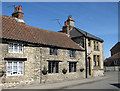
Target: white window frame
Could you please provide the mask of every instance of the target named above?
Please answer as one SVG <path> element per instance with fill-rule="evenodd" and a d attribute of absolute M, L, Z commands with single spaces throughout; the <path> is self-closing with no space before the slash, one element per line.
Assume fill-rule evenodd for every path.
<path fill-rule="evenodd" d="M 23 53 L 23 44 L 17 43 L 9 43 L 8 46 L 8 53 Z M 17 45 L 17 51 L 15 51 L 15 45 Z M 22 48 L 22 52 L 21 50 Z M 11 48 L 11 46 L 12 46 L 12 47 Z"/>
<path fill-rule="evenodd" d="M 24 75 L 24 62 L 22 61 L 9 61 L 7 63 L 7 76 L 20 76 Z M 14 70 L 13 71 L 14 67 L 13 69 L 14 64 L 13 66 L 14 62 L 17 62 L 17 74 L 13 74 Z M 8 64 L 9 62 L 13 62 L 11 63 L 12 65 L 11 74 L 8 73 Z M 23 65 L 22 66 L 23 69 L 21 70 L 23 71 L 21 75 L 19 71 L 20 70 L 19 66 L 20 67 L 19 63 L 20 65 L 20 62 L 22 62 Z"/>

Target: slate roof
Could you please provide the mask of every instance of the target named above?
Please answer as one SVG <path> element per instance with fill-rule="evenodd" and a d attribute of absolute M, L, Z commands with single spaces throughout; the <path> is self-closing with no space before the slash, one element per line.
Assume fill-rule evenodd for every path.
<path fill-rule="evenodd" d="M 86 33 L 86 31 L 80 30 L 82 29 L 76 28 L 74 26 L 74 29 L 80 32 L 80 33 L 88 38 L 100 41 L 101 42 L 105 41 L 103 40 L 102 39 L 95 36 L 87 32 L 87 36 Z M 75 36 L 78 37 L 80 36 Z"/>
<path fill-rule="evenodd" d="M 116 49 L 116 50 L 120 51 L 120 41 L 117 41 L 119 42 L 115 44 L 110 50 L 111 51 Z"/>
<path fill-rule="evenodd" d="M 65 34 L 63 33 L 50 31 L 46 30 L 33 27 L 27 25 L 22 23 L 19 23 L 12 17 L 0 15 L 0 19 L 2 16 L 2 38 L 15 40 L 24 41 L 32 43 L 36 43 L 45 45 L 58 47 L 67 48 L 80 50 L 84 50 L 79 46 Z"/>
<path fill-rule="evenodd" d="M 116 59 L 120 59 L 120 52 L 117 53 L 108 58 L 107 57 L 105 61 L 108 60 Z"/>

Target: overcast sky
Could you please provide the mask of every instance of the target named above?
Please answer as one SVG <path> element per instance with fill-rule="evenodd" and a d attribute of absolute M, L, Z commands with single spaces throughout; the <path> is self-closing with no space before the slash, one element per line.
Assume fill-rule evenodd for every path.
<path fill-rule="evenodd" d="M 116 2 L 65 2 L 59 2 L 55 3 L 51 2 L 21 2 L 23 3 L 15 2 L 3 2 L 2 5 L 2 15 L 12 16 L 10 15 L 13 13 L 14 9 L 12 6 L 13 4 L 17 5 L 15 6 L 22 5 L 22 10 L 24 13 L 24 20 L 26 24 L 32 26 L 52 31 L 59 31 L 62 29 L 61 25 L 62 27 L 64 25 L 64 21 L 67 20 L 68 15 L 72 15 L 73 18 L 75 22 L 75 27 L 76 27 L 94 35 L 104 40 L 104 58 L 109 57 L 110 55 L 110 50 L 118 41 L 118 3 Z M 56 19 L 59 19 L 61 26 L 60 26 Z"/>

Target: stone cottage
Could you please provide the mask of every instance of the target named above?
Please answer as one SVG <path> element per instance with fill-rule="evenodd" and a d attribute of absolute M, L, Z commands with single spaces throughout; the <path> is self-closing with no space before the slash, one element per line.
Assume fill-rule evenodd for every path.
<path fill-rule="evenodd" d="M 65 25 L 63 26 L 63 30 L 59 32 L 63 32 L 65 33 L 77 44 L 81 47 L 85 49 L 85 56 L 86 72 L 86 78 L 90 76 L 100 76 L 104 74 L 104 70 L 103 63 L 104 65 L 103 59 L 104 61 L 103 54 L 103 42 L 105 42 L 101 39 L 91 34 L 80 29 L 75 27 L 75 22 L 71 16 L 70 15 L 66 21 L 65 20 Z"/>
<path fill-rule="evenodd" d="M 79 79 L 85 78 L 85 52 L 84 48 L 75 43 L 75 42 L 68 37 L 65 33 L 57 32 L 50 31 L 37 28 L 26 25 L 23 19 L 24 14 L 25 13 L 21 10 L 22 6 L 18 6 L 17 8 L 16 6 L 14 13 L 12 13 L 12 17 L 1 15 L 0 14 L 0 18 L 2 18 L 2 36 L 0 36 L 1 41 L 0 42 L 1 51 L 0 54 L 0 68 L 4 70 L 5 71 L 4 76 L 0 77 L 2 84 L 1 84 L 3 88 L 15 87 L 18 85 L 23 85 L 36 83 L 40 83 L 53 82 L 66 80 Z M 46 75 L 42 73 L 44 73 L 45 69 L 48 71 Z M 67 70 L 66 74 L 64 71 L 66 71 Z"/>

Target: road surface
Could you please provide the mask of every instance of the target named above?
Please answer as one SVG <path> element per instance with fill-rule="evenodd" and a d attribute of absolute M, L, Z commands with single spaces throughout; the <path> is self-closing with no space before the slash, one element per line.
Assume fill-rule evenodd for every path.
<path fill-rule="evenodd" d="M 86 84 L 80 85 L 75 86 L 66 88 L 64 89 L 120 89 L 120 83 L 118 81 L 118 72 L 106 72 L 105 75 L 110 76 L 112 76 L 108 79 L 107 79 L 96 82 Z M 120 76 L 120 71 L 119 74 Z M 120 81 L 120 80 L 119 79 L 119 81 Z"/>

